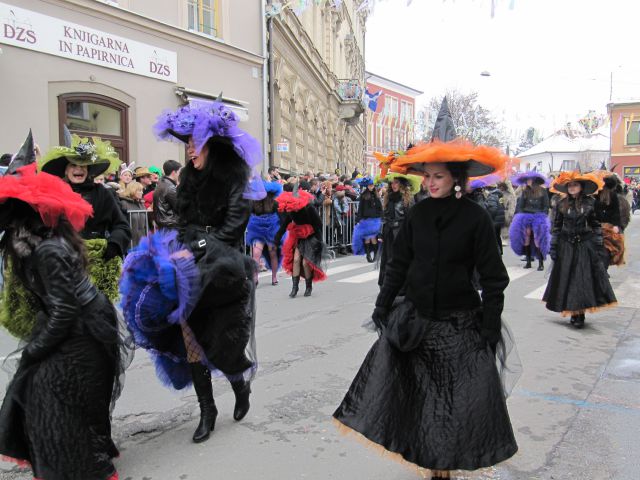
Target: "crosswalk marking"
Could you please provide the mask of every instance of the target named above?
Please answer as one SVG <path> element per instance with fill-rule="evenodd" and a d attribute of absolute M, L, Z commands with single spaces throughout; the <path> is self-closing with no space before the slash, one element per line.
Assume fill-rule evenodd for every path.
<path fill-rule="evenodd" d="M 545 284 L 529 293 L 524 298 L 530 299 L 541 300 L 544 293 L 546 289 L 546 282 Z"/>
<path fill-rule="evenodd" d="M 334 275 L 356 269 L 364 267 L 371 266 L 370 264 L 362 263 L 351 263 L 335 267 L 331 266 L 328 270 L 328 275 Z"/>
<path fill-rule="evenodd" d="M 509 266 L 508 268 L 507 266 L 507 271 L 510 281 L 514 281 L 530 273 L 531 273 L 532 269 L 525 269 L 519 266 Z"/>
<path fill-rule="evenodd" d="M 373 270 L 368 272 L 343 279 L 337 281 L 340 283 L 362 283 L 378 279 L 379 274 L 379 270 Z"/>

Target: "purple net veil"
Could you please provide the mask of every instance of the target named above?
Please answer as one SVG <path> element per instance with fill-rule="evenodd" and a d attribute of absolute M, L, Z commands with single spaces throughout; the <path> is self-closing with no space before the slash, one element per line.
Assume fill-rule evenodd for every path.
<path fill-rule="evenodd" d="M 209 105 L 189 105 L 178 108 L 175 112 L 166 110 L 158 117 L 153 129 L 155 136 L 162 140 L 188 142 L 189 137 L 193 138 L 196 153 L 200 153 L 203 147 L 211 137 L 218 136 L 228 138 L 232 143 L 235 151 L 246 163 L 251 171 L 250 179 L 243 195 L 246 199 L 255 200 L 260 200 L 266 197 L 266 192 L 260 174 L 260 168 L 262 161 L 262 149 L 259 141 L 248 133 L 237 126 L 239 121 L 236 114 L 221 102 L 217 101 Z"/>

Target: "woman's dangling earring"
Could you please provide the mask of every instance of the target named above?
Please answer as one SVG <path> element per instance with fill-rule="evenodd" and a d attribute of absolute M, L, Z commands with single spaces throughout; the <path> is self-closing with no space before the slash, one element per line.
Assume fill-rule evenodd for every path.
<path fill-rule="evenodd" d="M 459 200 L 462 196 L 462 194 L 461 190 L 462 190 L 460 186 L 456 184 L 454 188 L 455 194 L 455 198 Z"/>

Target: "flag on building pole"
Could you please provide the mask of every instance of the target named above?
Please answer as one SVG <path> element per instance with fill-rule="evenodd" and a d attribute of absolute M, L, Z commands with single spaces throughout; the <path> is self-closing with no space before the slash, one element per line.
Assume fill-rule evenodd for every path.
<path fill-rule="evenodd" d="M 365 96 L 369 109 L 373 111 L 374 113 L 377 109 L 378 101 L 380 97 L 383 93 L 383 91 L 381 90 L 372 94 L 372 92 L 371 94 L 367 88 L 365 91 Z"/>

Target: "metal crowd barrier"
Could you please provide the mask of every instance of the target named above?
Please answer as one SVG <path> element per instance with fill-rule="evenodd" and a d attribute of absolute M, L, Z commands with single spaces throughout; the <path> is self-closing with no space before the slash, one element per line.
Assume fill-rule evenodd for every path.
<path fill-rule="evenodd" d="M 333 202 L 329 205 L 321 205 L 316 207 L 322 223 L 322 237 L 324 242 L 333 253 L 346 253 L 352 244 L 353 233 L 359 202 L 347 200 L 348 209 L 345 215 L 339 215 L 333 207 Z M 151 218 L 151 212 L 144 210 L 130 210 L 128 213 L 128 219 L 132 232 L 132 237 L 130 248 L 136 247 L 140 239 L 149 234 L 153 229 L 153 224 Z M 244 251 L 251 255 L 250 249 L 245 240 Z"/>

